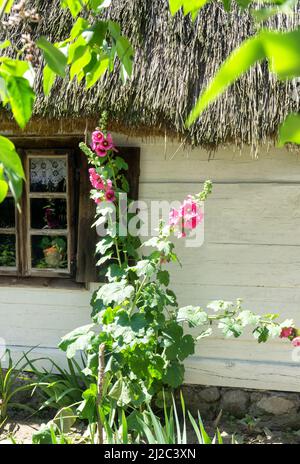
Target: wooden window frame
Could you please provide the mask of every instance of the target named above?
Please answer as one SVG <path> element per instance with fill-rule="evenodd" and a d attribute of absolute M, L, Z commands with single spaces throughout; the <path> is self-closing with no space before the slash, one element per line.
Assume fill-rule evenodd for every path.
<path fill-rule="evenodd" d="M 0 267 L 0 276 L 14 276 L 20 278 L 32 277 L 60 278 L 69 279 L 73 277 L 75 268 L 74 264 L 75 254 L 75 225 L 74 192 L 74 176 L 75 172 L 73 160 L 74 158 L 73 149 L 44 148 L 39 149 L 31 149 L 19 150 L 23 165 L 27 181 L 23 186 L 21 201 L 20 200 L 22 213 L 16 213 L 15 230 L 10 233 L 15 233 L 16 237 L 16 268 Z M 66 158 L 67 167 L 66 192 L 30 192 L 30 160 L 35 157 L 38 158 Z M 67 236 L 67 249 L 68 269 L 40 269 L 32 267 L 31 252 L 32 254 L 31 239 L 32 236 Z M 31 229 L 30 201 L 35 198 L 53 198 L 66 199 L 67 209 L 67 229 Z M 0 229 L 0 233 L 4 233 L 9 234 L 10 229 Z"/>
<path fill-rule="evenodd" d="M 17 210 L 15 207 L 15 227 L 13 228 L 0 228 L 0 234 L 3 235 L 14 235 L 15 237 L 15 247 L 16 257 L 15 255 L 16 262 L 16 266 L 14 267 L 10 267 L 4 266 L 0 267 L 0 275 L 13 276 L 14 276 L 18 275 L 18 271 L 20 263 L 19 259 L 19 255 L 18 251 L 20 247 L 19 246 L 18 222 L 18 217 Z M 13 198 L 12 194 L 10 192 L 7 194 L 7 198 Z"/>

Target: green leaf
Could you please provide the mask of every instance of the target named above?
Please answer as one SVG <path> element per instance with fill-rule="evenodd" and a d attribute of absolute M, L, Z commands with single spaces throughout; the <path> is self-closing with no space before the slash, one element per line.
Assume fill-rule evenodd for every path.
<path fill-rule="evenodd" d="M 120 36 L 116 44 L 116 50 L 120 61 L 124 67 L 126 71 L 129 76 L 132 74 L 132 67 L 133 63 L 134 51 L 129 41 L 126 37 Z"/>
<path fill-rule="evenodd" d="M 242 10 L 246 9 L 251 4 L 252 0 L 236 0 L 237 2 L 237 3 Z"/>
<path fill-rule="evenodd" d="M 94 324 L 89 324 L 84 326 L 77 328 L 66 335 L 62 338 L 60 343 L 59 348 L 66 352 L 69 359 L 75 356 L 75 355 L 78 350 L 82 350 L 86 349 L 89 345 L 92 338 L 95 334 L 91 330 L 94 326 Z"/>
<path fill-rule="evenodd" d="M 12 43 L 8 40 L 4 40 L 6 41 L 0 42 L 0 49 L 3 49 L 8 48 L 11 44 Z"/>
<path fill-rule="evenodd" d="M 157 272 L 157 278 L 159 282 L 163 285 L 167 287 L 169 285 L 170 279 L 170 275 L 168 271 L 164 270 L 164 271 L 161 270 Z"/>
<path fill-rule="evenodd" d="M 35 444 L 53 444 L 52 440 L 51 429 L 52 428 L 51 424 L 42 424 L 42 425 L 39 430 L 33 433 L 32 438 L 32 443 Z"/>
<path fill-rule="evenodd" d="M 114 157 L 114 162 L 116 166 L 118 169 L 119 170 L 128 170 L 128 165 L 124 160 L 122 157 L 118 156 L 115 159 Z"/>
<path fill-rule="evenodd" d="M 171 387 L 176 388 L 183 384 L 184 376 L 184 366 L 175 361 L 170 363 L 165 374 L 163 378 L 163 381 Z"/>
<path fill-rule="evenodd" d="M 209 0 L 169 0 L 169 4 L 171 13 L 173 15 L 177 13 L 182 7 L 185 15 L 189 14 L 190 12 L 192 15 L 192 19 L 194 20 L 199 11 Z"/>
<path fill-rule="evenodd" d="M 279 132 L 279 146 L 283 146 L 286 143 L 293 143 L 300 144 L 300 114 L 290 114 L 285 120 L 280 127 Z"/>
<path fill-rule="evenodd" d="M 38 47 L 42 50 L 45 60 L 51 70 L 58 75 L 65 78 L 66 72 L 67 58 L 61 51 L 52 44 L 43 36 L 38 39 L 36 43 Z"/>
<path fill-rule="evenodd" d="M 186 15 L 190 13 L 195 14 L 197 14 L 199 11 L 209 0 L 184 0 L 183 2 L 184 14 Z M 195 17 L 194 15 L 193 20 Z"/>
<path fill-rule="evenodd" d="M 146 319 L 144 314 L 137 313 L 133 315 L 130 320 L 130 325 L 133 331 L 136 332 L 146 327 L 147 323 Z"/>
<path fill-rule="evenodd" d="M 1 179 L 0 182 L 0 203 L 4 202 L 3 201 L 6 197 L 8 190 L 8 185 L 6 181 Z"/>
<path fill-rule="evenodd" d="M 180 322 L 186 322 L 191 326 L 195 327 L 200 326 L 207 323 L 208 321 L 208 316 L 206 312 L 200 307 L 188 306 L 184 307 L 183 307 L 178 310 L 177 321 Z"/>
<path fill-rule="evenodd" d="M 265 21 L 269 18 L 274 15 L 281 14 L 289 14 L 293 12 L 293 8 L 294 8 L 298 1 L 299 0 L 288 0 L 284 1 L 284 0 L 279 4 L 274 6 L 268 7 L 263 7 L 258 9 L 251 9 L 251 14 L 257 22 Z M 270 3 L 273 4 L 278 3 L 275 1 Z M 248 0 L 248 4 L 247 6 L 252 2 Z"/>
<path fill-rule="evenodd" d="M 15 0 L 8 0 L 8 1 L 5 7 L 4 11 L 6 14 L 10 13 L 10 12 Z M 5 4 L 6 0 L 0 0 L 0 8 L 2 8 Z"/>
<path fill-rule="evenodd" d="M 53 86 L 56 79 L 56 74 L 47 64 L 44 68 L 43 73 L 43 90 L 45 95 L 48 96 Z"/>
<path fill-rule="evenodd" d="M 6 79 L 6 87 L 10 105 L 14 116 L 18 124 L 22 128 L 24 128 L 31 117 L 35 95 L 27 79 L 21 77 L 17 77 L 11 76 Z"/>
<path fill-rule="evenodd" d="M 130 299 L 134 291 L 134 287 L 123 282 L 112 282 L 114 283 L 105 284 L 98 290 L 97 295 L 97 299 L 102 299 L 104 304 L 107 305 L 111 304 L 113 302 L 116 304 L 121 304 L 125 299 Z"/>
<path fill-rule="evenodd" d="M 61 0 L 61 4 L 62 8 L 69 8 L 70 11 L 73 17 L 75 17 L 80 13 L 83 8 L 85 3 L 86 3 L 86 0 Z"/>
<path fill-rule="evenodd" d="M 271 72 L 276 73 L 281 80 L 300 76 L 300 49 L 299 45 L 300 39 L 300 27 L 296 30 L 287 32 L 262 31 L 255 36 L 245 41 L 236 49 L 233 52 L 222 65 L 209 85 L 200 96 L 194 108 L 191 112 L 186 123 L 189 128 L 208 106 L 230 85 L 249 69 L 256 62 L 261 60 L 267 58 Z"/>
<path fill-rule="evenodd" d="M 199 117 L 209 104 L 215 100 L 225 89 L 252 66 L 255 62 L 264 58 L 264 50 L 262 46 L 260 36 L 256 36 L 245 41 L 240 47 L 236 49 L 222 65 L 210 84 L 203 92 L 189 116 L 186 123 L 188 127 L 192 125 L 195 120 Z"/>
<path fill-rule="evenodd" d="M 117 22 L 111 21 L 109 21 L 108 24 L 108 28 L 111 35 L 114 39 L 116 41 L 118 40 L 121 34 L 121 31 L 120 26 Z"/>
<path fill-rule="evenodd" d="M 2 163 L 2 169 L 5 168 L 1 173 L 1 178 L 3 181 L 3 173 L 5 173 L 9 188 L 16 202 L 19 209 L 20 210 L 18 202 L 22 192 L 22 188 L 23 180 L 25 177 L 21 161 L 16 151 L 13 143 L 8 139 L 0 135 L 0 166 Z"/>
<path fill-rule="evenodd" d="M 85 72 L 86 85 L 86 89 L 89 89 L 98 82 L 107 70 L 109 65 L 109 58 L 105 56 L 102 57 L 98 56 L 93 64 L 93 66 Z"/>
<path fill-rule="evenodd" d="M 224 8 L 226 12 L 230 12 L 231 4 L 231 0 L 222 0 Z"/>
<path fill-rule="evenodd" d="M 154 264 L 149 260 L 140 260 L 133 269 L 135 270 L 138 276 L 138 277 L 145 276 L 150 277 L 155 273 L 156 269 Z"/>
<path fill-rule="evenodd" d="M 23 183 L 23 179 L 19 176 L 13 171 L 8 169 L 6 169 L 6 174 L 8 181 L 8 185 L 11 192 L 13 196 L 19 211 L 21 211 L 19 203 L 19 200 L 21 196 L 22 192 Z"/>
<path fill-rule="evenodd" d="M 13 143 L 8 139 L 6 137 L 0 136 L 0 163 L 2 163 L 5 169 L 8 169 L 14 172 L 23 179 L 25 179 L 25 177 L 21 161 Z"/>
<path fill-rule="evenodd" d="M 174 15 L 179 11 L 183 4 L 183 0 L 169 0 L 169 4 L 170 10 L 172 15 Z"/>
<path fill-rule="evenodd" d="M 71 30 L 70 35 L 70 39 L 74 40 L 76 38 L 85 30 L 89 27 L 89 23 L 87 20 L 80 17 L 79 17 L 76 21 Z"/>
<path fill-rule="evenodd" d="M 193 355 L 195 351 L 195 342 L 191 334 L 186 334 L 182 339 L 180 342 L 179 349 L 178 357 L 181 361 L 185 360 L 188 356 Z"/>
<path fill-rule="evenodd" d="M 298 29 L 287 33 L 283 33 L 270 31 L 262 32 L 261 35 L 261 39 L 265 52 L 265 56 L 268 58 L 270 70 L 278 75 L 280 79 L 285 79 L 300 76 L 300 49 L 299 45 L 300 41 L 300 28 Z"/>
<path fill-rule="evenodd" d="M 83 71 L 84 67 L 88 65 L 90 63 L 91 59 L 92 58 L 91 53 L 88 47 L 84 47 L 83 53 L 77 58 L 75 52 L 74 60 L 72 63 L 70 70 L 70 78 L 72 81 L 76 74 L 78 82 L 80 82 L 84 76 L 84 72 Z"/>
<path fill-rule="evenodd" d="M 97 21 L 94 25 L 85 29 L 82 34 L 86 42 L 89 46 L 96 45 L 101 48 L 105 39 L 108 28 L 108 22 L 106 21 Z"/>
<path fill-rule="evenodd" d="M 108 249 L 109 250 L 114 244 L 114 241 L 112 237 L 110 236 L 106 236 L 98 242 L 96 246 L 96 253 L 101 253 L 99 254 L 104 255 Z"/>

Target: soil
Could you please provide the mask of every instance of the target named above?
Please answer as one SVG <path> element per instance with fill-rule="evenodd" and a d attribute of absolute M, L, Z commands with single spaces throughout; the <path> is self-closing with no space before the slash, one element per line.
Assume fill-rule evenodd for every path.
<path fill-rule="evenodd" d="M 222 419 L 218 425 L 224 444 L 232 443 L 233 436 L 235 442 L 241 444 L 300 444 L 300 431 L 285 430 L 281 431 L 273 431 L 266 428 L 261 428 L 257 425 L 250 424 L 246 425 L 241 421 L 234 418 Z M 47 422 L 51 417 L 39 417 L 33 416 L 28 418 L 24 418 L 24 414 L 15 413 L 13 417 L 5 423 L 0 432 L 0 444 L 11 444 L 15 442 L 19 444 L 32 444 L 31 440 L 32 434 L 38 430 L 42 424 Z M 205 422 L 205 429 L 209 436 L 213 437 L 217 426 L 212 422 Z M 190 427 L 188 430 L 188 443 L 197 443 L 194 431 Z"/>

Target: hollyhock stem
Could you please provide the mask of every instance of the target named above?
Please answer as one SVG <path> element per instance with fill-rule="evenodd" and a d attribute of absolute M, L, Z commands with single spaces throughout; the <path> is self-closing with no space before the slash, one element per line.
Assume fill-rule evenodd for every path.
<path fill-rule="evenodd" d="M 108 162 L 110 166 L 112 171 L 113 177 L 114 190 L 116 191 L 117 187 L 117 183 L 115 174 L 114 167 L 112 163 L 111 157 L 110 157 L 109 153 L 107 154 L 108 158 Z M 117 235 L 115 238 L 114 236 L 114 240 L 117 256 L 118 262 L 120 267 L 122 266 L 121 255 L 120 257 L 120 252 Z"/>
<path fill-rule="evenodd" d="M 142 281 L 136 293 L 136 295 L 131 307 L 129 311 L 129 316 L 131 316 L 133 311 L 134 311 L 136 305 L 138 301 L 138 299 L 145 284 L 147 279 L 147 276 L 145 276 Z"/>
<path fill-rule="evenodd" d="M 117 187 L 117 181 L 115 175 L 114 167 L 113 167 L 111 158 L 108 152 L 107 155 L 108 159 L 111 169 L 112 169 L 114 184 L 114 188 L 116 191 Z"/>

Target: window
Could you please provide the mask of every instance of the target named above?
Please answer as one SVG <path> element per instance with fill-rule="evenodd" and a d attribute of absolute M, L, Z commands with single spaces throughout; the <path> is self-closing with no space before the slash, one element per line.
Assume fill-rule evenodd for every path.
<path fill-rule="evenodd" d="M 24 188 L 21 204 L 23 213 L 17 214 L 13 199 L 9 196 L 0 206 L 0 274 L 24 276 L 55 276 L 66 277 L 72 275 L 72 266 L 74 237 L 72 204 L 71 198 L 72 194 L 71 190 L 73 173 L 71 166 L 71 153 L 58 150 L 25 150 L 22 156 L 27 182 Z"/>
<path fill-rule="evenodd" d="M 18 214 L 12 197 L 8 196 L 0 206 L 0 270 L 1 282 L 13 284 L 21 279 L 30 283 L 34 280 L 33 286 L 40 277 L 43 285 L 52 286 L 78 283 L 85 284 L 100 280 L 96 265 L 98 259 L 95 255 L 95 249 L 98 239 L 95 228 L 91 227 L 94 222 L 95 205 L 90 199 L 90 184 L 86 157 L 77 147 L 83 137 L 67 137 L 61 140 L 45 139 L 23 139 L 15 142 L 22 159 L 27 181 L 24 185 L 21 203 L 22 214 Z M 119 148 L 119 153 L 129 165 L 128 180 L 130 187 L 130 198 L 138 199 L 140 155 L 139 148 Z M 58 279 L 53 278 L 64 278 L 63 283 Z"/>
<path fill-rule="evenodd" d="M 15 208 L 14 199 L 9 195 L 4 202 L 0 204 L 0 268 L 2 272 L 12 273 L 16 273 L 18 268 L 17 247 L 16 219 L 16 213 Z"/>

